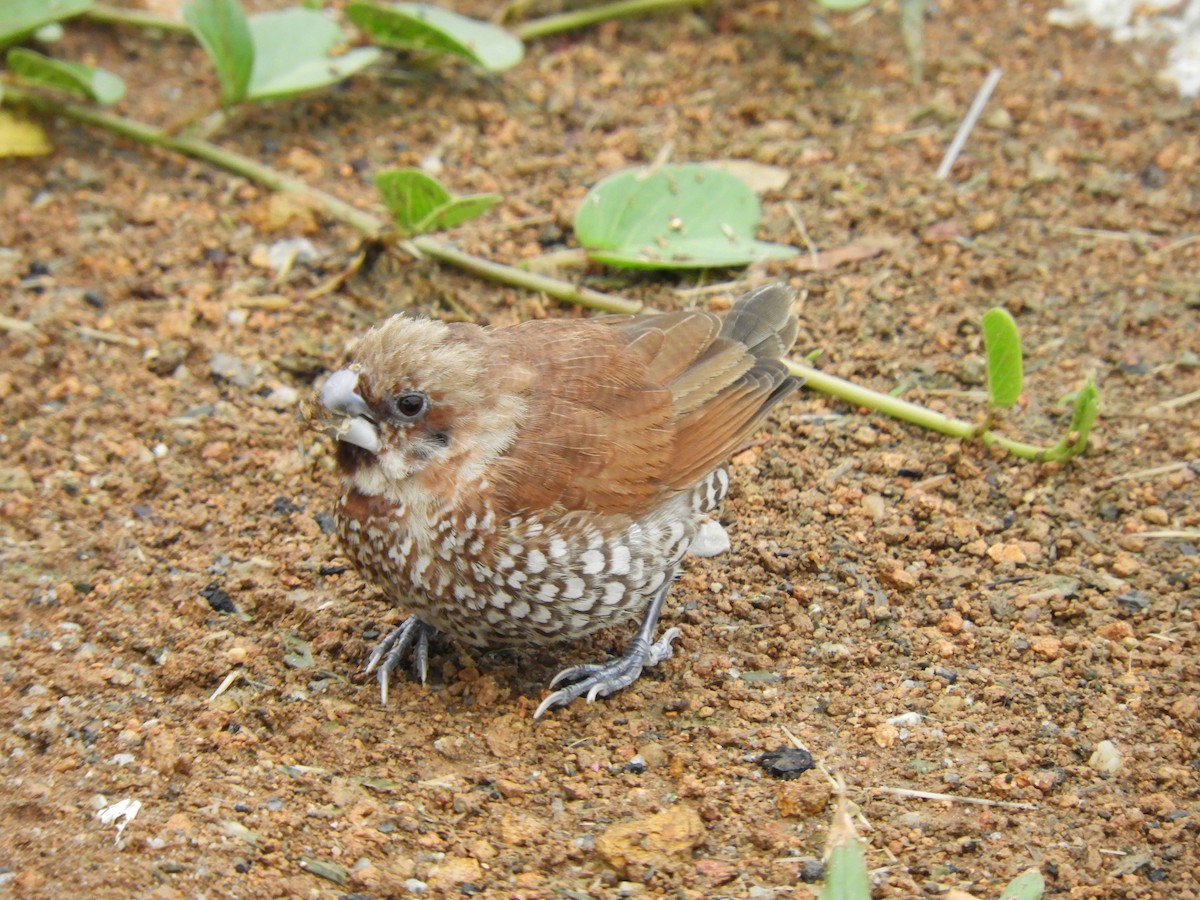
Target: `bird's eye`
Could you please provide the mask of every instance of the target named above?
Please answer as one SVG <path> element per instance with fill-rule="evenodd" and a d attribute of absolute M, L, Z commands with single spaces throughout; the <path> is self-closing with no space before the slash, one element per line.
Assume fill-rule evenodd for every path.
<path fill-rule="evenodd" d="M 400 417 L 410 420 L 415 420 L 426 412 L 428 404 L 428 398 L 424 393 L 417 391 L 409 391 L 397 395 L 392 402 L 395 411 Z"/>

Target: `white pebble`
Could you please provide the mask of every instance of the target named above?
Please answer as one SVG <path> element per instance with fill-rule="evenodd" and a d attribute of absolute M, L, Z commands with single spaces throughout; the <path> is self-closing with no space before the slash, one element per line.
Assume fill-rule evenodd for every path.
<path fill-rule="evenodd" d="M 266 399 L 269 406 L 274 409 L 279 410 L 285 410 L 295 405 L 299 399 L 299 392 L 294 388 L 287 385 L 281 385 L 273 390 Z"/>
<path fill-rule="evenodd" d="M 1113 742 L 1109 740 L 1103 740 L 1098 743 L 1088 761 L 1089 766 L 1099 773 L 1113 775 L 1120 769 L 1123 761 L 1121 753 Z"/>

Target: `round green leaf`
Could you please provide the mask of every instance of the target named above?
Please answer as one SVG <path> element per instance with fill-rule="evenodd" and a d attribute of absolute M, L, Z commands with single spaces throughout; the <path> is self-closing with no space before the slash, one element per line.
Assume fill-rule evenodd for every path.
<path fill-rule="evenodd" d="M 182 7 L 183 18 L 214 65 L 220 85 L 220 98 L 223 106 L 231 106 L 245 99 L 254 63 L 255 49 L 246 18 L 237 0 L 185 0 Z"/>
<path fill-rule="evenodd" d="M 994 308 L 984 313 L 981 323 L 986 352 L 987 384 L 989 399 L 992 405 L 1001 409 L 1011 407 L 1019 397 L 1022 385 L 1022 356 L 1020 339 L 1016 323 L 1006 309 Z"/>
<path fill-rule="evenodd" d="M 0 47 L 18 42 L 47 24 L 60 21 L 80 14 L 88 10 L 92 4 L 92 0 L 3 0 L 0 4 Z"/>
<path fill-rule="evenodd" d="M 1043 895 L 1045 888 L 1044 878 L 1038 869 L 1032 868 L 1022 873 L 1009 883 L 998 900 L 1039 900 Z"/>
<path fill-rule="evenodd" d="M 257 15 L 248 20 L 253 48 L 253 65 L 246 95 L 251 100 L 277 99 L 325 87 L 347 78 L 375 62 L 381 54 L 378 48 L 358 48 L 336 56 L 330 56 L 330 51 L 345 41 L 340 29 L 322 13 L 301 7 Z"/>
<path fill-rule="evenodd" d="M 113 104 L 125 94 L 125 84 L 120 77 L 108 71 L 79 63 L 54 59 L 28 49 L 18 47 L 9 50 L 6 57 L 7 66 L 24 81 L 31 84 L 63 90 L 105 105 Z"/>
<path fill-rule="evenodd" d="M 420 3 L 404 3 L 389 5 L 367 2 L 353 2 L 346 6 L 346 17 L 364 31 L 379 45 L 402 49 L 455 54 L 488 71 L 497 72 L 515 66 L 524 56 L 524 46 L 516 36 L 494 24 L 469 18 L 439 7 Z"/>
<path fill-rule="evenodd" d="M 798 252 L 793 247 L 759 241 L 754 238 L 761 212 L 755 193 L 736 176 L 698 163 L 623 170 L 602 180 L 586 196 L 575 218 L 576 237 L 592 258 L 602 263 L 631 268 L 696 268 L 742 266 L 764 258 L 789 258 Z"/>

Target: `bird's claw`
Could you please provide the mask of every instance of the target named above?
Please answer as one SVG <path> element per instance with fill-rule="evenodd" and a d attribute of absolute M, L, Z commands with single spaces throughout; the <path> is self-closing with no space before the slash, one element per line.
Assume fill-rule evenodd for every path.
<path fill-rule="evenodd" d="M 554 706 L 564 706 L 580 696 L 586 696 L 587 703 L 593 702 L 598 697 L 610 695 L 634 683 L 640 676 L 644 668 L 651 667 L 673 656 L 672 643 L 681 633 L 680 628 L 669 628 L 654 644 L 637 637 L 623 655 L 606 663 L 577 665 L 560 671 L 550 682 L 551 689 L 562 682 L 573 682 L 566 687 L 553 692 L 542 701 L 532 717 L 536 720 Z"/>
<path fill-rule="evenodd" d="M 393 630 L 376 646 L 369 659 L 365 670 L 366 674 L 377 672 L 382 704 L 386 705 L 388 700 L 388 690 L 391 674 L 398 668 L 405 656 L 411 651 L 414 675 L 423 683 L 427 681 L 428 668 L 429 638 L 437 630 L 411 615 L 399 626 Z"/>

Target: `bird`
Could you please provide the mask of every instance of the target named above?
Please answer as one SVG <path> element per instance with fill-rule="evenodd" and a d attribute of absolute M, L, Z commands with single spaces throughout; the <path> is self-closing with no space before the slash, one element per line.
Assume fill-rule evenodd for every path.
<path fill-rule="evenodd" d="M 554 677 L 533 718 L 584 695 L 589 702 L 632 685 L 646 669 L 670 658 L 678 627 L 654 637 L 663 605 L 682 559 L 704 527 L 722 529 L 710 518 L 729 489 L 728 458 L 749 443 L 771 409 L 801 385 L 783 361 L 798 332 L 791 288 L 775 282 L 750 291 L 733 303 L 725 316 L 700 310 L 582 319 L 537 319 L 493 328 L 396 314 L 365 333 L 350 350 L 347 363 L 326 378 L 307 407 L 309 425 L 333 437 L 342 490 L 335 512 L 336 532 L 345 554 L 365 580 L 378 587 L 408 616 L 375 647 L 365 671 L 376 674 L 385 705 L 391 676 L 407 659 L 423 683 L 427 677 L 430 637 L 439 631 L 473 647 L 518 646 L 540 652 L 640 618 L 637 632 L 616 659 L 567 667 Z"/>

